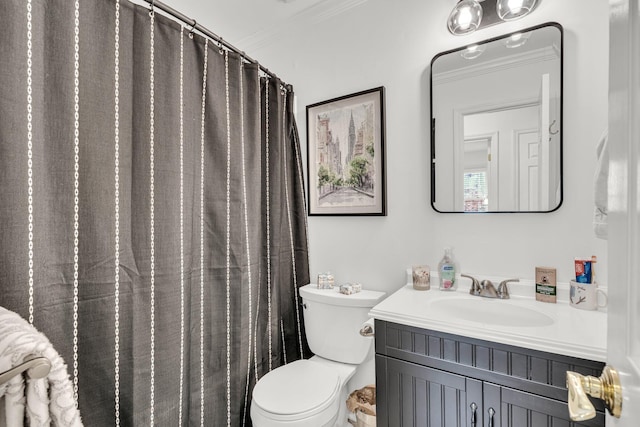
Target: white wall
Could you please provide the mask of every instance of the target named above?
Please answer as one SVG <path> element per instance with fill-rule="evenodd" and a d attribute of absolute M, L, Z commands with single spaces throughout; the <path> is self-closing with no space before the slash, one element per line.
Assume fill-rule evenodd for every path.
<path fill-rule="evenodd" d="M 293 31 L 283 31 L 266 46 L 250 53 L 294 86 L 298 99 L 298 123 L 303 149 L 306 156 L 306 105 L 382 85 L 386 87 L 386 136 L 388 217 L 310 217 L 308 221 L 312 278 L 320 271 L 331 271 L 339 282 L 350 280 L 360 281 L 368 288 L 392 292 L 404 284 L 404 269 L 415 263 L 428 263 L 435 269 L 446 245 L 451 245 L 463 272 L 481 275 L 510 276 L 533 279 L 535 266 L 552 266 L 558 268 L 558 281 L 568 281 L 573 275 L 573 257 L 598 255 L 599 277 L 606 277 L 606 243 L 593 237 L 592 224 L 595 147 L 607 124 L 608 80 L 608 2 L 604 0 L 542 0 L 533 14 L 519 21 L 497 25 L 468 36 L 455 37 L 446 32 L 446 19 L 456 1 L 432 0 L 365 0 L 358 6 L 328 20 Z M 474 215 L 437 213 L 430 207 L 429 140 L 429 64 L 434 55 L 442 51 L 548 21 L 560 22 L 565 32 L 564 139 L 564 203 L 558 211 L 550 214 L 498 214 Z"/>

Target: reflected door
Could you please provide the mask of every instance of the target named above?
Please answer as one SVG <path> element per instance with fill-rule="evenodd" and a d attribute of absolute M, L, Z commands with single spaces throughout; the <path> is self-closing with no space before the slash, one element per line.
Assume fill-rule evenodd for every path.
<path fill-rule="evenodd" d="M 540 202 L 541 198 L 540 171 L 540 139 L 537 131 L 529 132 L 520 132 L 516 135 L 518 150 L 518 179 L 519 193 L 517 194 L 519 210 L 524 211 L 528 211 L 547 210 L 541 209 Z"/>
<path fill-rule="evenodd" d="M 487 169 L 488 211 L 517 211 L 521 210 L 534 211 L 539 209 L 540 191 L 539 166 L 540 156 L 538 124 L 539 120 L 539 106 L 534 102 L 524 104 L 494 107 L 489 110 L 465 114 L 463 119 L 464 141 L 462 168 L 465 174 L 472 170 Z M 485 141 L 484 146 L 479 143 Z"/>

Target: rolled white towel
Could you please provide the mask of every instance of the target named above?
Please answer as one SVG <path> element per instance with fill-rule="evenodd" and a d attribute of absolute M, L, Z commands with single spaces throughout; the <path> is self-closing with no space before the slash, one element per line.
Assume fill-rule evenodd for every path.
<path fill-rule="evenodd" d="M 47 358 L 51 363 L 51 369 L 49 374 L 46 378 L 29 380 L 25 392 L 23 376 L 16 376 L 5 385 L 0 385 L 0 396 L 4 396 L 4 414 L 0 413 L 0 417 L 4 417 L 7 426 L 22 427 L 25 409 L 30 426 L 48 426 L 53 425 L 59 427 L 83 427 L 80 415 L 75 403 L 72 383 L 69 378 L 66 365 L 47 338 L 16 313 L 0 306 L 0 373 L 22 364 L 27 357 L 40 356 Z"/>

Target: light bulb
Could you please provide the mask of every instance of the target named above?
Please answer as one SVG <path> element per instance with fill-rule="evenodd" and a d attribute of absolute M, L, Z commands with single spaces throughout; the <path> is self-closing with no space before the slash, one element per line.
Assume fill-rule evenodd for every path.
<path fill-rule="evenodd" d="M 449 31 L 453 34 L 458 35 L 466 34 L 474 31 L 479 27 L 483 12 L 481 6 L 477 0 L 462 0 L 456 4 L 450 15 L 447 23 Z"/>
<path fill-rule="evenodd" d="M 526 15 L 532 11 L 536 4 L 536 0 L 497 0 L 496 9 L 499 18 L 506 21 L 517 19 Z"/>
<path fill-rule="evenodd" d="M 508 0 L 508 6 L 512 13 L 517 14 L 521 11 L 523 4 L 523 0 Z"/>
<path fill-rule="evenodd" d="M 458 19 L 458 24 L 461 29 L 468 29 L 471 23 L 472 19 L 472 15 L 468 7 L 467 8 L 461 9 Z"/>

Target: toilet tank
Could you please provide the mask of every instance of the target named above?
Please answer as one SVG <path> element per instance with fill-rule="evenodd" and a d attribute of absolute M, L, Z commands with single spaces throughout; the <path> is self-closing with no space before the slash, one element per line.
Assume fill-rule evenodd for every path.
<path fill-rule="evenodd" d="M 318 289 L 316 284 L 310 284 L 298 289 L 302 299 L 306 336 L 310 349 L 318 356 L 342 363 L 359 364 L 365 360 L 373 343 L 373 337 L 362 337 L 359 332 L 363 323 L 369 319 L 368 313 L 370 309 L 383 299 L 385 292 L 365 290 L 349 295 L 341 294 L 337 288 L 331 289 Z"/>

